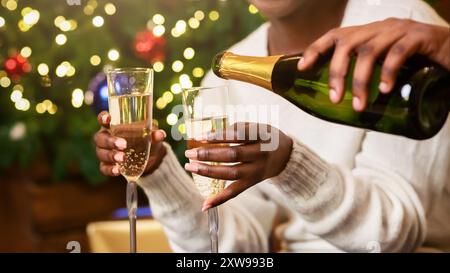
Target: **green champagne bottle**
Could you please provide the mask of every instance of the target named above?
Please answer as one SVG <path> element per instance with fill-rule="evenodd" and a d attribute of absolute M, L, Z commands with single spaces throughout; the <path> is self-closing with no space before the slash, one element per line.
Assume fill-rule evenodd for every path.
<path fill-rule="evenodd" d="M 214 73 L 221 78 L 242 81 L 257 85 L 275 92 L 288 100 L 309 114 L 328 121 L 386 133 L 400 135 L 419 140 L 430 138 L 439 132 L 446 121 L 450 106 L 450 73 L 445 69 L 423 57 L 418 55 L 411 57 L 400 70 L 394 89 L 388 94 L 381 93 L 378 88 L 380 76 L 381 66 L 379 62 L 376 66 L 369 87 L 368 106 L 363 112 L 354 111 L 352 107 L 352 78 L 356 57 L 352 59 L 349 70 L 345 79 L 345 94 L 343 100 L 338 104 L 334 104 L 330 101 L 328 82 L 331 53 L 321 56 L 312 69 L 304 72 L 297 71 L 297 64 L 302 54 L 288 56 L 284 55 L 263 57 L 240 56 L 229 52 L 224 52 L 215 56 L 212 66 Z"/>

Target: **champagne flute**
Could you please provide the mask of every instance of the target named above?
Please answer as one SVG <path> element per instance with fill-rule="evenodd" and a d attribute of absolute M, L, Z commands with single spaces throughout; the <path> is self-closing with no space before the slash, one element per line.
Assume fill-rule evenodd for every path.
<path fill-rule="evenodd" d="M 153 70 L 146 68 L 119 68 L 107 72 L 109 110 L 111 117 L 110 128 L 112 135 L 125 139 L 127 143 L 127 147 L 124 151 L 124 161 L 118 164 L 120 172 L 127 181 L 126 200 L 130 225 L 130 253 L 136 253 L 136 222 L 137 200 L 137 181 L 144 171 L 148 161 L 151 144 L 153 77 Z"/>
<path fill-rule="evenodd" d="M 203 146 L 207 147 L 228 145 L 230 144 L 209 144 L 195 139 L 207 133 L 225 129 L 229 125 L 226 112 L 226 108 L 228 104 L 228 90 L 227 86 L 220 86 L 218 87 L 197 87 L 182 89 L 186 133 L 187 135 L 187 148 L 191 149 Z M 196 186 L 205 199 L 216 194 L 225 188 L 225 180 L 215 179 L 202 176 L 197 174 L 193 174 L 193 179 Z M 208 209 L 208 220 L 211 243 L 211 253 L 218 253 L 218 228 L 219 220 L 217 207 Z M 213 165 L 217 165 L 220 163 L 210 162 L 202 162 Z"/>

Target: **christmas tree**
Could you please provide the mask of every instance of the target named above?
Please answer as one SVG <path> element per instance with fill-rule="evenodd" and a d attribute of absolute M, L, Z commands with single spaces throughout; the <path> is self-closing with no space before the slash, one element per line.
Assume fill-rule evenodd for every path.
<path fill-rule="evenodd" d="M 180 103 L 180 88 L 199 84 L 206 71 L 214 54 L 237 42 L 261 24 L 263 20 L 254 6 L 244 1 L 206 0 L 195 1 L 177 0 L 88 0 L 43 0 L 35 1 L 1 0 L 0 19 L 0 176 L 4 172 L 28 172 L 30 176 L 34 175 L 33 170 L 50 169 L 47 180 L 60 181 L 70 176 L 81 174 L 88 181 L 95 184 L 105 179 L 99 173 L 92 136 L 99 129 L 95 114 L 107 108 L 107 93 L 104 71 L 114 67 L 153 67 L 155 73 L 154 96 L 154 118 L 159 127 L 169 132 L 173 126 L 182 132 L 184 128 L 177 123 L 179 117 L 171 112 L 173 107 Z M 184 142 L 168 140 L 180 156 L 184 150 Z"/>

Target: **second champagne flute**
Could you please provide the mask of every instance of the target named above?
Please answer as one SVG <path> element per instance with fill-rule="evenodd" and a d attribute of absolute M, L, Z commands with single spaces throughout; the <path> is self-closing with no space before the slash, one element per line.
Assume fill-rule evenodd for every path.
<path fill-rule="evenodd" d="M 187 143 L 188 149 L 191 149 L 203 146 L 230 145 L 228 144 L 210 144 L 196 140 L 196 138 L 208 133 L 225 129 L 229 125 L 227 116 L 228 96 L 228 90 L 227 86 L 221 86 L 217 87 L 196 87 L 183 89 L 183 102 L 186 133 L 188 138 Z M 208 198 L 220 192 L 225 186 L 225 180 L 215 179 L 202 176 L 197 174 L 193 174 L 193 179 L 195 184 L 203 197 Z M 219 226 L 218 207 L 208 209 L 208 220 L 211 243 L 211 253 L 218 253 L 218 228 Z M 214 162 L 202 162 L 213 165 L 219 164 Z"/>

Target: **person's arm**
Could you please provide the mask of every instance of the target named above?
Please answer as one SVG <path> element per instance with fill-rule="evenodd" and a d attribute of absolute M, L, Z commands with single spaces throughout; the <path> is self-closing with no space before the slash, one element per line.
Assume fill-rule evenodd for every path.
<path fill-rule="evenodd" d="M 446 26 L 440 26 L 422 23 L 406 19 L 390 18 L 386 20 L 365 25 L 333 29 L 321 37 L 305 50 L 304 57 L 298 63 L 299 70 L 306 70 L 312 66 L 320 55 L 334 48 L 334 53 L 331 61 L 329 82 L 330 94 L 330 100 L 335 103 L 339 103 L 344 96 L 344 77 L 347 75 L 351 56 L 356 53 L 357 59 L 353 75 L 353 106 L 356 111 L 363 111 L 367 104 L 368 87 L 376 60 L 385 55 L 385 59 L 382 67 L 379 88 L 382 93 L 389 93 L 393 89 L 399 69 L 410 56 L 417 54 L 425 56 L 439 64 L 450 71 L 450 28 Z"/>
<path fill-rule="evenodd" d="M 142 178 L 138 182 L 148 196 L 154 217 L 161 222 L 174 252 L 209 252 L 210 244 L 207 217 L 206 212 L 201 212 L 201 206 L 204 201 L 195 186 L 191 178 L 180 165 L 170 146 L 166 144 L 167 154 L 159 167 L 152 174 Z M 256 191 L 245 194 L 229 203 L 219 207 L 219 252 L 268 252 L 268 240 L 276 210 L 276 206 L 266 200 Z"/>
<path fill-rule="evenodd" d="M 274 151 L 270 152 L 252 149 L 253 144 L 227 147 L 202 147 L 186 154 L 195 154 L 195 159 L 219 162 L 245 162 L 231 166 L 203 166 L 195 168 L 197 173 L 216 178 L 232 179 L 237 181 L 216 196 L 205 201 L 204 207 L 208 208 L 227 201 L 266 178 L 271 178 L 273 182 L 284 194 L 291 205 L 301 216 L 308 231 L 323 238 L 342 250 L 354 252 L 366 251 L 375 244 L 379 244 L 381 251 L 395 252 L 400 251 L 412 251 L 422 244 L 426 235 L 426 213 L 431 203 L 439 197 L 447 180 L 450 160 L 448 152 L 449 144 L 449 126 L 446 126 L 434 139 L 420 142 L 373 132 L 366 132 L 361 144 L 359 139 L 351 145 L 361 146 L 361 151 L 355 155 L 354 166 L 341 166 L 328 163 L 299 141 L 295 140 L 289 153 Z M 281 135 L 279 144 L 286 143 L 286 138 Z M 215 134 L 205 139 L 214 142 Z M 277 173 L 279 165 L 283 166 L 281 172 Z M 225 135 L 234 136 L 230 131 Z M 282 165 L 287 157 L 287 164 Z"/>

